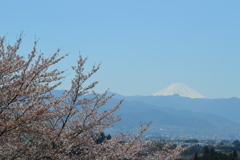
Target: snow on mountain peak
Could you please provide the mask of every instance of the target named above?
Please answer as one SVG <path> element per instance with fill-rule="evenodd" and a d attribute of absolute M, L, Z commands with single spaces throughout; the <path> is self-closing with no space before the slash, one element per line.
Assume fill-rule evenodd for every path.
<path fill-rule="evenodd" d="M 160 95 L 165 96 L 177 94 L 183 97 L 196 98 L 205 98 L 204 96 L 192 89 L 184 84 L 180 83 L 175 83 L 177 84 L 173 84 L 162 90 L 152 95 L 156 96 Z"/>

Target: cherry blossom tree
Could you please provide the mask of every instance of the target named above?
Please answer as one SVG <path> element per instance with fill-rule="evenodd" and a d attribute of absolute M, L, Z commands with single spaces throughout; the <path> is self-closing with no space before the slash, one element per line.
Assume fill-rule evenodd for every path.
<path fill-rule="evenodd" d="M 133 135 L 122 133 L 119 135 L 114 135 L 109 139 L 105 140 L 101 143 L 96 143 L 104 129 L 111 127 L 113 123 L 120 121 L 120 117 L 114 115 L 114 112 L 121 106 L 122 100 L 111 109 L 103 112 L 99 112 L 99 108 L 105 105 L 114 95 L 108 96 L 107 91 L 101 94 L 95 93 L 93 89 L 98 82 L 93 82 L 88 85 L 84 84 L 91 76 L 99 70 L 99 65 L 94 65 L 89 73 L 85 73 L 84 66 L 87 59 L 80 56 L 75 66 L 71 67 L 75 72 L 75 76 L 72 80 L 70 89 L 64 91 L 63 95 L 56 97 L 51 92 L 58 87 L 65 78 L 64 72 L 57 69 L 49 69 L 68 55 L 59 57 L 59 48 L 52 56 L 45 58 L 43 54 L 37 53 L 37 41 L 34 42 L 32 50 L 28 57 L 24 57 L 17 53 L 22 42 L 22 36 L 21 36 L 14 45 L 6 44 L 5 37 L 0 37 L 0 159 L 85 159 L 89 160 L 94 159 L 102 160 L 119 159 L 175 159 L 180 152 L 185 149 L 179 144 L 175 150 L 167 150 L 169 143 L 164 150 L 159 150 L 144 157 L 139 157 L 139 153 L 146 153 L 150 147 L 154 145 L 154 142 L 146 141 L 141 139 L 143 132 L 147 130 L 150 125 L 140 126 L 140 133 Z M 95 96 L 88 98 L 84 95 L 91 93 Z"/>

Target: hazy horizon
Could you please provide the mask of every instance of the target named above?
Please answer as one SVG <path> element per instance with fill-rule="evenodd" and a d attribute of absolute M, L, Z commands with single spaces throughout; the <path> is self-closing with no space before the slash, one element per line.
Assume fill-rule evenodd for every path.
<path fill-rule="evenodd" d="M 88 57 L 88 61 L 86 65 L 86 71 L 90 69 L 93 64 L 102 63 L 99 72 L 91 78 L 92 81 L 96 80 L 100 82 L 95 89 L 98 92 L 102 92 L 109 88 L 112 91 L 126 96 L 131 95 L 151 95 L 161 90 L 174 83 L 183 83 L 205 96 L 207 98 L 225 98 L 236 97 L 240 98 L 240 29 L 240 23 L 239 19 L 240 11 L 240 1 L 235 0 L 231 1 L 221 1 L 217 0 L 207 1 L 179 1 L 175 0 L 171 1 L 159 1 L 155 0 L 151 1 L 136 0 L 130 1 L 112 1 L 108 0 L 98 1 L 65 1 L 61 0 L 43 1 L 35 0 L 37 1 L 21 0 L 23 1 L 1 1 L 2 23 L 0 32 L 0 36 L 6 36 L 7 43 L 14 44 L 21 31 L 25 31 L 20 51 L 22 55 L 26 56 L 31 51 L 34 40 L 40 38 L 37 49 L 39 53 L 42 52 L 47 56 L 54 53 L 59 48 L 61 48 L 60 56 L 70 52 L 70 55 L 56 66 L 61 70 L 68 69 L 67 74 L 70 77 L 57 89 L 65 89 L 71 86 L 70 80 L 74 75 L 70 68 L 74 65 L 79 54 L 84 57 Z"/>

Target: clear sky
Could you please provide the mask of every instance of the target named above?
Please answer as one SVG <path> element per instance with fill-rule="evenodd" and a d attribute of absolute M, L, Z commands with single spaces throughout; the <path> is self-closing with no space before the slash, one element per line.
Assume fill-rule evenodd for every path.
<path fill-rule="evenodd" d="M 173 83 L 183 83 L 200 93 L 208 98 L 221 98 L 240 97 L 240 0 L 234 0 L 229 1 L 223 0 L 153 0 L 149 1 L 145 0 L 88 0 L 83 1 L 79 0 L 0 0 L 1 25 L 0 30 L 0 36 L 7 35 L 7 42 L 13 44 L 21 31 L 24 31 L 24 37 L 20 54 L 27 55 L 31 49 L 35 36 L 40 39 L 38 47 L 38 51 L 49 55 L 55 52 L 57 48 L 61 48 L 61 54 L 71 53 L 70 55 L 60 63 L 57 67 L 62 70 L 68 69 L 69 76 L 63 83 L 59 89 L 67 89 L 70 85 L 70 80 L 73 74 L 70 70 L 70 66 L 75 64 L 77 58 L 80 53 L 84 57 L 88 56 L 88 62 L 85 69 L 90 69 L 93 64 L 101 63 L 101 70 L 90 80 L 97 80 L 100 82 L 96 88 L 96 92 L 102 92 L 108 88 L 112 91 L 124 95 L 150 95 L 159 91 Z"/>

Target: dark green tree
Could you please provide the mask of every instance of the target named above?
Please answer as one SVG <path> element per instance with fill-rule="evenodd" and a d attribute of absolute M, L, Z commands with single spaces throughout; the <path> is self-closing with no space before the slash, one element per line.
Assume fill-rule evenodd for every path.
<path fill-rule="evenodd" d="M 203 149 L 203 155 L 208 155 L 209 153 L 209 147 L 208 146 L 204 146 Z"/>
<path fill-rule="evenodd" d="M 111 139 L 111 135 L 109 133 L 107 136 L 103 133 L 105 132 L 101 132 L 100 136 L 95 142 L 98 144 L 102 143 L 104 140 L 108 140 Z"/>
<path fill-rule="evenodd" d="M 240 143 L 239 140 L 235 140 L 235 142 L 234 140 L 232 144 L 236 147 L 240 147 Z"/>
<path fill-rule="evenodd" d="M 199 160 L 198 155 L 199 154 L 195 153 L 193 159 L 194 160 Z"/>
<path fill-rule="evenodd" d="M 233 152 L 233 157 L 236 158 L 238 157 L 238 155 L 235 149 Z"/>
<path fill-rule="evenodd" d="M 210 156 L 213 157 L 215 153 L 215 151 L 213 147 L 210 149 Z"/>

